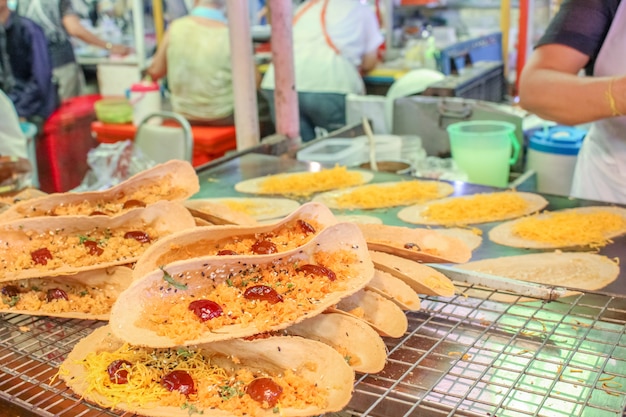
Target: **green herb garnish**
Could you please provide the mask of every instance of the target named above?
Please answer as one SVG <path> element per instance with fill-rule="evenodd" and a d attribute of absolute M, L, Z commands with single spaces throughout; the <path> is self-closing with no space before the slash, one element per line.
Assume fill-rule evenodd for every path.
<path fill-rule="evenodd" d="M 178 289 L 185 290 L 188 288 L 187 284 L 184 284 L 176 281 L 168 272 L 163 269 L 163 267 L 159 267 L 163 272 L 164 274 L 163 279 L 169 284 L 174 287 Z"/>
<path fill-rule="evenodd" d="M 87 241 L 91 241 L 96 243 L 100 246 L 104 246 L 109 238 L 111 236 L 107 236 L 103 239 L 98 240 L 84 235 L 79 235 L 79 244 L 83 244 Z"/>
<path fill-rule="evenodd" d="M 79 235 L 79 244 L 84 244 L 86 241 L 90 241 L 97 242 L 96 240 L 91 238 L 87 236 L 81 235 Z"/>
<path fill-rule="evenodd" d="M 178 348 L 177 351 L 177 355 L 183 358 L 188 358 L 193 356 L 193 352 L 190 351 L 190 350 L 183 348 Z"/>
<path fill-rule="evenodd" d="M 13 307 L 19 302 L 20 298 L 19 296 L 13 296 L 9 298 L 7 298 L 3 297 L 2 300 L 3 303 L 8 305 L 9 307 Z"/>
<path fill-rule="evenodd" d="M 201 415 L 205 413 L 204 412 L 203 410 L 199 410 L 195 405 L 185 402 L 181 407 L 182 410 L 188 409 L 188 415 L 199 414 Z"/>
<path fill-rule="evenodd" d="M 238 392 L 239 391 L 235 388 L 231 386 L 225 385 L 226 386 L 221 386 L 218 388 L 220 397 L 224 400 L 227 400 L 237 396 Z"/>

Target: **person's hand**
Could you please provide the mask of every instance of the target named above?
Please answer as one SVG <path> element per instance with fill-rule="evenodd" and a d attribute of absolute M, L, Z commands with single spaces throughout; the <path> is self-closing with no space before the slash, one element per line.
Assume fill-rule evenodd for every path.
<path fill-rule="evenodd" d="M 116 55 L 125 56 L 131 53 L 131 48 L 125 45 L 117 44 L 113 44 L 109 50 L 111 54 Z"/>

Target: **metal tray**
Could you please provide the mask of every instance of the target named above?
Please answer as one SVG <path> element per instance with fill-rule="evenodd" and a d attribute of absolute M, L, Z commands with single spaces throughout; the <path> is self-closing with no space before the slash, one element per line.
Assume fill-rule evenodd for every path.
<path fill-rule="evenodd" d="M 505 416 L 596 417 L 623 416 L 626 405 L 626 299 L 601 293 L 581 294 L 554 301 L 548 301 L 457 283 L 458 294 L 451 298 L 425 297 L 421 310 L 408 313 L 409 330 L 402 338 L 385 340 L 389 352 L 387 365 L 383 371 L 374 375 L 357 375 L 353 398 L 341 415 L 402 416 Z M 77 416 L 130 415 L 100 408 L 81 399 L 66 388 L 64 383 L 54 377 L 61 362 L 78 341 L 99 326 L 102 322 L 4 314 L 0 318 L 0 399 L 22 408 L 21 416 L 34 415 L 72 417 Z"/>

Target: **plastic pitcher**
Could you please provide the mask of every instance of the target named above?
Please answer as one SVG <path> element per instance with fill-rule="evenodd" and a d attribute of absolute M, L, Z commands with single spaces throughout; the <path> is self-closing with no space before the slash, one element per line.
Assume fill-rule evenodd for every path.
<path fill-rule="evenodd" d="M 137 126 L 148 116 L 161 110 L 161 96 L 160 87 L 158 83 L 147 80 L 142 81 L 131 85 L 129 92 L 129 100 L 133 108 L 133 124 Z M 160 120 L 156 118 L 152 118 L 150 122 L 152 124 L 161 124 Z"/>
<path fill-rule="evenodd" d="M 515 133 L 515 124 L 499 121 L 468 121 L 466 122 L 459 122 L 449 125 L 447 129 L 449 135 L 452 157 L 460 169 L 466 172 L 469 182 L 479 184 L 500 187 L 507 187 L 509 176 L 510 166 L 516 163 L 519 154 L 520 146 Z"/>

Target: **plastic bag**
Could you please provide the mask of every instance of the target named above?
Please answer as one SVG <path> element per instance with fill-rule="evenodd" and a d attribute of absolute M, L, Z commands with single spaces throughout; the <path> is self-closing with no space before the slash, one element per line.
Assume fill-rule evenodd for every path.
<path fill-rule="evenodd" d="M 153 167 L 156 163 L 147 157 L 137 148 L 133 146 L 133 142 L 128 140 L 111 143 L 104 143 L 92 149 L 88 152 L 87 159 L 89 169 L 80 185 L 71 191 L 77 192 L 105 190 L 117 184 L 146 169 Z"/>

